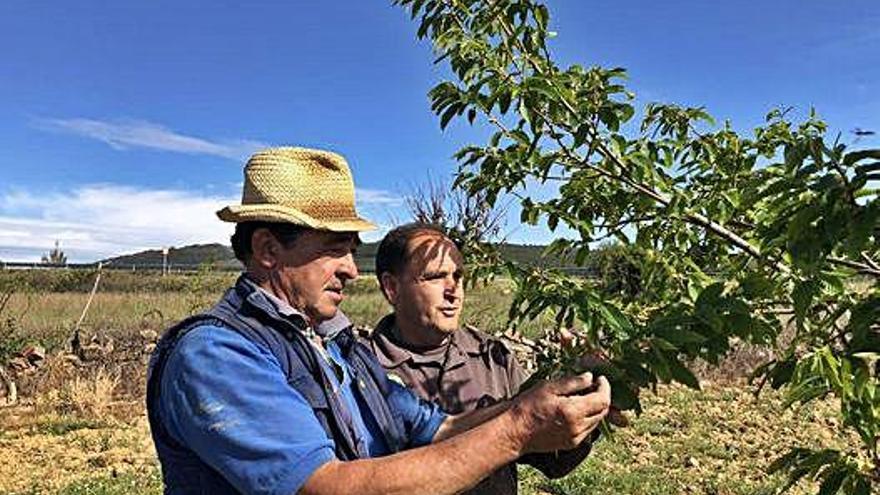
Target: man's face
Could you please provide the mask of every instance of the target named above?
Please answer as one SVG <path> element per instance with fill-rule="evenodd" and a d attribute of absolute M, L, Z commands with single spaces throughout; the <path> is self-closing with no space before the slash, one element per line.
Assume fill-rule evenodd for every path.
<path fill-rule="evenodd" d="M 426 232 L 415 235 L 407 244 L 408 262 L 402 272 L 396 275 L 386 274 L 384 285 L 388 299 L 394 307 L 398 324 L 401 328 L 405 326 L 418 335 L 419 339 L 424 343 L 440 341 L 459 327 L 459 320 L 464 300 L 463 277 L 463 258 L 453 242 L 444 236 L 434 232 Z"/>
<path fill-rule="evenodd" d="M 356 278 L 358 273 L 353 256 L 358 240 L 356 234 L 309 230 L 300 235 L 290 247 L 282 247 L 278 259 L 279 265 L 272 275 L 273 282 L 292 306 L 306 314 L 313 324 L 332 318 L 336 313 L 344 297 L 342 291 L 347 282 Z"/>

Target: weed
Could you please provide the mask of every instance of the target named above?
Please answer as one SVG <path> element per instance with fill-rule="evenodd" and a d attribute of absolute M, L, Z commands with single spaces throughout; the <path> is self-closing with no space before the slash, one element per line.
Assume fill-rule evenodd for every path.
<path fill-rule="evenodd" d="M 105 427 L 107 424 L 91 419 L 86 419 L 74 417 L 60 416 L 49 416 L 37 424 L 37 429 L 40 433 L 58 436 L 65 435 L 71 432 L 84 429 L 95 429 Z"/>
<path fill-rule="evenodd" d="M 7 317 L 0 319 L 0 365 L 6 362 L 22 350 L 26 342 L 26 338 L 21 333 L 18 319 L 14 317 Z"/>
<path fill-rule="evenodd" d="M 62 412 L 84 418 L 97 419 L 104 419 L 109 412 L 115 390 L 119 384 L 119 375 L 107 372 L 104 368 L 100 368 L 89 377 L 82 377 L 78 376 L 64 385 L 61 390 L 59 396 L 61 401 L 60 408 Z"/>

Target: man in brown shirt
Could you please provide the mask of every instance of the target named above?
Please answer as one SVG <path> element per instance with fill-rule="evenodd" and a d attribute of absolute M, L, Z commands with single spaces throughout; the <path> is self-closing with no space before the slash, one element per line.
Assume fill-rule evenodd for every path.
<path fill-rule="evenodd" d="M 380 244 L 376 259 L 376 270 L 382 292 L 394 308 L 394 312 L 383 318 L 370 336 L 368 343 L 391 378 L 409 387 L 422 397 L 438 403 L 444 411 L 455 414 L 488 406 L 515 396 L 526 377 L 515 357 L 501 341 L 471 327 L 460 328 L 459 319 L 464 302 L 463 273 L 463 259 L 457 247 L 438 227 L 414 222 L 390 231 Z M 585 458 L 590 449 L 590 440 L 575 450 L 548 455 L 529 456 L 519 459 L 536 467 L 549 476 L 558 477 L 567 474 Z M 492 474 L 467 494 L 511 494 L 517 492 L 516 465 L 510 464 Z"/>

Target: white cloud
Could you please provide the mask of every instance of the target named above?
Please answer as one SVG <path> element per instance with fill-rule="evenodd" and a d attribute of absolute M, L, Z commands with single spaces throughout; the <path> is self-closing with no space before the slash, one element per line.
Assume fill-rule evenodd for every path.
<path fill-rule="evenodd" d="M 227 242 L 232 229 L 230 225 L 218 220 L 214 212 L 228 204 L 236 202 L 238 198 L 208 196 L 180 190 L 149 190 L 113 185 L 94 185 L 79 188 L 69 193 L 53 194 L 18 191 L 0 196 L 0 259 L 12 261 L 34 261 L 53 246 L 57 239 L 71 262 L 86 262 L 141 250 L 200 243 Z"/>
<path fill-rule="evenodd" d="M 211 155 L 236 160 L 242 160 L 257 150 L 268 146 L 264 143 L 248 140 L 214 141 L 181 134 L 159 124 L 138 120 L 106 121 L 84 118 L 48 118 L 37 120 L 36 126 L 43 129 L 70 133 L 83 137 L 99 140 L 118 150 L 133 148 L 142 148 L 182 153 Z"/>
<path fill-rule="evenodd" d="M 215 212 L 226 205 L 239 203 L 240 195 L 227 196 L 172 189 L 149 189 L 108 184 L 81 186 L 67 193 L 49 193 L 19 189 L 0 194 L 0 261 L 37 261 L 58 241 L 71 262 L 89 262 L 118 255 L 163 247 L 205 243 L 227 243 L 234 227 L 217 219 Z M 367 195 L 358 190 L 359 211 L 367 217 L 382 222 L 381 213 L 394 205 L 392 192 L 371 189 Z M 380 231 L 367 236 L 371 241 L 388 228 L 384 225 Z"/>
<path fill-rule="evenodd" d="M 399 206 L 404 203 L 404 199 L 402 195 L 390 191 L 384 190 L 366 189 L 356 188 L 356 199 L 359 204 L 378 204 L 392 206 Z"/>

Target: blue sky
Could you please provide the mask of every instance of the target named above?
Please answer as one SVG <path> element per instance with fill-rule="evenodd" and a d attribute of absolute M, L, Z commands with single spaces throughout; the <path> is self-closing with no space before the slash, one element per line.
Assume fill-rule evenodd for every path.
<path fill-rule="evenodd" d="M 361 212 L 386 227 L 406 215 L 400 198 L 428 177 L 449 178 L 456 167 L 450 155 L 461 146 L 482 137 L 479 132 L 460 122 L 441 133 L 425 92 L 444 77 L 443 68 L 431 65 L 430 46 L 415 39 L 415 25 L 402 10 L 385 1 L 310 2 L 285 0 L 248 2 L 178 0 L 141 2 L 4 0 L 0 5 L 0 109 L 0 260 L 35 260 L 58 239 L 72 260 L 84 261 L 158 246 L 227 241 L 230 227 L 216 220 L 212 211 L 239 198 L 243 159 L 261 146 L 285 144 L 333 149 L 345 155 L 353 167 Z M 804 0 L 750 2 L 550 0 L 552 28 L 559 33 L 551 48 L 563 64 L 626 66 L 639 101 L 665 101 L 704 106 L 720 120 L 731 119 L 738 129 L 751 129 L 773 106 L 792 105 L 802 113 L 813 106 L 850 142 L 852 128 L 880 129 L 880 4 L 874 0 L 835 2 Z M 512 241 L 543 243 L 553 237 L 544 228 L 524 229 L 513 219 L 506 230 Z M 878 138 L 866 138 L 859 144 L 879 146 Z"/>

